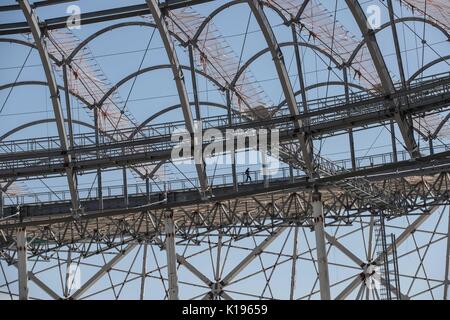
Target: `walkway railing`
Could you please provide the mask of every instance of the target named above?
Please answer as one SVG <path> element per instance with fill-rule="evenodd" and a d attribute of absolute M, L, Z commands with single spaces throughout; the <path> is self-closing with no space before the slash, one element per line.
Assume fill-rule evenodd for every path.
<path fill-rule="evenodd" d="M 311 112 L 308 121 L 308 125 L 314 125 L 334 121 L 352 116 L 364 115 L 386 109 L 386 104 L 382 96 L 375 96 L 366 92 L 350 94 L 350 103 L 347 104 L 343 95 L 308 101 L 308 106 Z M 105 132 L 100 135 L 100 145 L 109 145 L 124 140 L 124 137 L 129 137 L 129 140 L 138 140 L 144 138 L 155 138 L 170 137 L 175 132 L 185 129 L 184 121 L 173 122 L 146 126 L 135 133 L 136 128 L 131 128 Z M 409 103 L 416 103 L 450 92 L 450 83 L 441 81 L 450 77 L 449 73 L 420 79 L 410 85 L 412 91 L 401 97 L 403 101 L 407 98 Z M 23 139 L 0 142 L 0 154 L 44 150 L 60 150 L 59 136 Z M 287 107 L 279 108 L 268 108 L 268 114 L 274 114 L 270 119 L 276 124 L 278 129 L 292 129 L 292 123 L 289 118 L 290 114 Z M 229 126 L 227 114 L 205 118 L 202 121 L 203 130 L 211 128 L 225 128 Z M 95 132 L 74 134 L 74 141 L 75 147 L 87 147 L 95 145 Z M 252 113 L 233 114 L 232 121 L 233 125 L 253 124 L 256 128 L 259 122 L 253 119 Z M 303 107 L 299 105 L 300 115 Z M 336 110 L 340 107 L 346 107 L 341 110 Z M 435 82 L 435 86 L 429 86 Z M 426 89 L 420 89 L 426 85 Z"/>
<path fill-rule="evenodd" d="M 30 193 L 13 196 L 9 195 L 3 195 L 3 202 L 4 206 L 45 203 L 54 203 L 68 201 L 70 200 L 70 194 L 69 190 L 54 190 L 54 191 Z M 305 179 L 306 175 L 300 170 L 287 167 L 281 167 L 275 174 L 264 177 L 260 170 L 250 172 L 251 179 L 247 183 L 245 174 L 239 174 L 237 177 L 239 185 L 248 184 L 262 184 L 266 179 L 270 186 L 271 183 Z M 189 191 L 199 190 L 200 186 L 197 178 L 193 177 L 166 181 L 155 181 L 151 180 L 148 186 L 150 193 L 161 193 L 180 190 Z M 356 158 L 357 170 L 361 170 L 391 163 L 395 160 L 393 153 L 382 153 L 380 154 Z M 323 170 L 329 174 L 337 174 L 351 170 L 351 159 L 346 159 L 333 161 L 320 157 L 315 157 L 318 164 Z M 233 177 L 231 173 L 209 176 L 209 184 L 212 188 L 233 187 Z M 102 194 L 104 198 L 124 197 L 124 185 L 102 186 Z M 128 196 L 142 196 L 146 195 L 147 185 L 143 183 L 131 184 L 127 184 Z M 90 188 L 83 188 L 78 190 L 81 201 L 84 201 L 98 198 L 99 194 L 98 188 L 94 187 Z M 405 151 L 396 152 L 398 161 L 409 160 L 410 158 L 409 153 Z M 437 145 L 433 148 L 435 153 L 450 151 L 450 145 Z M 367 190 L 369 184 L 362 184 L 356 186 L 362 191 L 369 194 L 374 190 Z M 430 151 L 425 148 L 421 149 L 421 154 L 426 154 Z M 352 185 L 359 181 L 352 178 Z"/>

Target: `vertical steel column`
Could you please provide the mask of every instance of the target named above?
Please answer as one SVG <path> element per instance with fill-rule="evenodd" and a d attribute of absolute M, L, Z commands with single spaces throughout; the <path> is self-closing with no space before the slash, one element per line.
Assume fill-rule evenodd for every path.
<path fill-rule="evenodd" d="M 391 140 L 393 155 L 393 161 L 394 163 L 398 162 L 397 148 L 396 141 L 395 129 L 395 125 L 393 120 L 390 120 L 390 126 Z"/>
<path fill-rule="evenodd" d="M 262 159 L 262 163 L 263 181 L 264 187 L 268 188 L 269 186 L 269 178 L 267 166 L 267 154 L 264 152 L 260 152 Z"/>
<path fill-rule="evenodd" d="M 430 155 L 433 155 L 434 153 L 433 137 L 431 136 L 429 136 L 429 145 Z"/>
<path fill-rule="evenodd" d="M 233 191 L 237 192 L 238 190 L 238 183 L 236 165 L 236 152 L 234 140 L 234 136 L 233 138 L 233 150 L 231 155 L 230 153 L 230 158 L 232 162 L 232 169 L 233 187 Z M 232 105 L 230 89 L 228 88 L 226 91 L 227 112 L 228 122 L 228 126 L 230 127 L 233 125 L 232 120 Z"/>
<path fill-rule="evenodd" d="M 444 287 L 444 300 L 448 300 L 448 293 L 450 282 L 450 204 L 448 207 L 449 214 L 448 215 L 448 225 L 447 240 L 446 259 Z"/>
<path fill-rule="evenodd" d="M 289 166 L 289 168 L 290 180 L 292 184 L 295 180 L 294 173 L 294 168 L 292 163 L 290 161 Z"/>
<path fill-rule="evenodd" d="M 356 160 L 354 142 L 354 137 L 352 128 L 351 127 L 348 131 L 349 139 L 350 150 L 351 154 L 352 170 L 355 171 L 356 169 Z M 349 89 L 348 76 L 347 67 L 348 66 L 344 65 L 343 70 L 344 85 L 346 102 L 348 105 L 350 102 Z"/>
<path fill-rule="evenodd" d="M 148 245 L 146 241 L 145 240 L 143 244 L 144 248 L 142 264 L 141 276 L 140 295 L 140 300 L 144 300 L 145 291 L 145 287 L 146 273 L 147 273 L 146 269 L 147 251 Z"/>
<path fill-rule="evenodd" d="M 305 84 L 303 76 L 303 70 L 301 57 L 299 48 L 298 43 L 298 38 L 296 28 L 296 24 L 292 22 L 291 27 L 292 35 L 294 43 L 294 48 L 296 61 L 298 77 L 300 85 L 301 94 L 303 110 L 306 114 L 308 112 L 307 99 L 306 95 Z"/>
<path fill-rule="evenodd" d="M 65 98 L 66 110 L 68 129 L 69 137 L 69 141 L 70 143 L 69 148 L 73 148 L 74 144 L 73 124 L 72 120 L 72 116 L 70 100 L 70 91 L 67 72 L 67 66 L 65 62 L 63 65 L 63 77 Z"/>
<path fill-rule="evenodd" d="M 99 202 L 99 211 L 103 211 L 103 201 L 102 180 L 102 173 L 101 168 L 97 168 L 97 184 L 98 194 L 97 194 Z M 95 142 L 97 147 L 98 147 L 100 142 L 99 139 L 99 120 L 98 109 L 99 109 L 96 105 L 94 108 L 94 115 L 95 135 Z M 97 148 L 96 154 L 98 160 L 100 157 L 100 152 Z"/>
<path fill-rule="evenodd" d="M 393 266 L 394 270 L 394 274 L 395 278 L 394 277 L 395 283 L 395 293 L 397 300 L 402 300 L 401 290 L 400 283 L 400 276 L 398 262 L 398 258 L 396 244 L 395 246 L 396 241 L 395 234 L 391 233 L 391 243 L 393 248 L 392 253 Z"/>
<path fill-rule="evenodd" d="M 399 70 L 402 86 L 405 89 L 407 85 L 401 53 L 401 51 L 398 39 L 398 34 L 395 22 L 395 18 L 392 0 L 387 0 L 389 15 L 393 37 L 396 54 L 398 68 Z M 394 157 L 393 158 L 394 162 L 398 162 L 397 151 L 394 122 L 391 119 L 390 124 L 391 136 L 393 148 Z M 410 119 L 407 120 L 411 123 Z"/>
<path fill-rule="evenodd" d="M 293 252 L 292 256 L 291 277 L 291 283 L 290 296 L 290 300 L 294 300 L 295 291 L 296 283 L 296 276 L 298 253 L 297 249 L 298 243 L 298 225 L 295 225 L 294 230 L 294 235 Z"/>
<path fill-rule="evenodd" d="M 127 174 L 126 167 L 123 167 L 122 171 L 123 175 L 123 189 L 124 203 L 127 208 L 129 203 L 128 200 L 128 187 Z"/>
<path fill-rule="evenodd" d="M 320 295 L 322 300 L 330 300 L 331 296 L 330 289 L 328 267 L 327 255 L 325 239 L 324 225 L 323 204 L 321 200 L 321 193 L 315 191 L 312 195 L 312 202 L 314 225 L 314 229 L 316 242 L 317 258 L 319 273 Z"/>
<path fill-rule="evenodd" d="M 166 231 L 165 247 L 167 259 L 168 275 L 168 281 L 169 285 L 168 294 L 169 300 L 178 300 L 178 287 L 177 268 L 176 264 L 177 262 L 175 244 L 175 230 L 173 218 L 173 210 L 167 209 L 164 213 L 165 233 Z"/>
<path fill-rule="evenodd" d="M 383 255 L 384 257 L 383 261 L 384 269 L 384 276 L 386 280 L 387 284 L 385 287 L 386 287 L 386 296 L 387 300 L 392 300 L 391 294 L 391 290 L 390 285 L 391 285 L 389 265 L 389 257 L 387 244 L 386 239 L 387 238 L 385 229 L 384 220 L 384 216 L 382 212 L 380 210 L 380 234 L 383 251 Z M 392 244 L 391 248 L 392 248 L 391 252 L 393 252 L 394 246 L 396 244 Z"/>
<path fill-rule="evenodd" d="M 150 203 L 151 202 L 150 185 L 150 179 L 148 175 L 148 173 L 145 178 L 146 188 L 146 193 L 147 203 Z"/>
<path fill-rule="evenodd" d="M 3 195 L 3 187 L 4 186 L 0 185 L 0 218 L 3 218 L 4 216 L 4 203 L 3 198 L 4 200 Z"/>
<path fill-rule="evenodd" d="M 19 300 L 28 300 L 28 278 L 27 257 L 27 253 L 26 228 L 19 228 L 17 231 L 17 246 L 18 268 L 18 272 L 19 294 Z"/>
<path fill-rule="evenodd" d="M 190 43 L 188 46 L 190 64 L 191 78 L 192 85 L 193 91 L 194 101 L 196 116 L 196 120 L 199 121 L 201 120 L 201 114 L 198 96 L 197 80 L 196 76 L 195 67 L 194 53 L 193 51 L 194 49 L 192 44 Z"/>
<path fill-rule="evenodd" d="M 67 252 L 66 267 L 65 281 L 64 290 L 64 297 L 68 297 L 70 293 L 70 290 L 72 286 L 71 279 L 72 281 L 71 273 L 72 275 L 73 270 L 71 270 L 72 261 L 72 257 L 71 253 L 72 251 L 70 245 Z"/>

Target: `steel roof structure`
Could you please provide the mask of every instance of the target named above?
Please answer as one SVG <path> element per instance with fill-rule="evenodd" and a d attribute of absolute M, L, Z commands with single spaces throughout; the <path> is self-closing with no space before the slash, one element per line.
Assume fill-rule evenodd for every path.
<path fill-rule="evenodd" d="M 312 0 L 143 0 L 115 6 L 104 2 L 74 17 L 55 13 L 72 5 L 89 7 L 88 2 L 67 0 L 37 1 L 20 0 L 0 5 L 0 16 L 9 18 L 0 24 L 0 44 L 3 61 L 13 60 L 14 50 L 29 52 L 16 76 L 3 75 L 10 67 L 1 68 L 0 94 L 5 97 L 0 112 L 0 299 L 323 299 L 373 299 L 377 300 L 448 299 L 450 279 L 450 6 L 447 1 L 409 0 L 334 1 Z M 200 153 L 214 140 L 232 164 L 222 166 L 204 161 L 183 166 L 173 161 L 174 133 L 184 129 L 192 138 L 212 128 L 226 137 L 221 140 L 214 136 L 201 143 Z M 278 172 L 269 175 L 265 159 L 241 168 L 236 159 L 252 146 L 245 144 L 225 154 L 229 129 L 278 131 L 280 144 L 259 152 L 259 158 L 276 157 Z M 99 42 L 107 49 L 125 50 L 127 43 L 148 43 L 142 57 L 134 61 L 116 52 L 120 63 L 101 63 L 94 47 Z M 30 104 L 30 110 L 17 112 L 28 119 L 7 124 L 4 108 L 17 108 L 10 98 Z M 32 117 L 33 90 L 45 90 L 46 116 Z M 37 54 L 42 75 L 20 79 L 32 52 Z M 137 91 L 158 93 L 145 108 L 138 109 L 130 97 Z M 380 15 L 377 27 L 370 23 L 371 8 Z M 70 28 L 69 21 L 77 23 L 81 30 Z M 250 166 L 247 176 L 239 172 Z M 240 34 L 228 34 L 235 27 Z"/>

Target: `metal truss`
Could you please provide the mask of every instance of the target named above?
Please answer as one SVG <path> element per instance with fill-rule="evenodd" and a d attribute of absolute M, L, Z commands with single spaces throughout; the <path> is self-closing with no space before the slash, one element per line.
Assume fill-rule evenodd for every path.
<path fill-rule="evenodd" d="M 318 0 L 234 0 L 215 6 L 210 0 L 147 0 L 141 4 L 81 14 L 81 25 L 111 22 L 83 40 L 55 37 L 66 25 L 67 17 L 56 17 L 39 22 L 36 11 L 68 0 L 20 2 L 16 5 L 0 6 L 0 11 L 22 10 L 26 21 L 0 25 L 1 42 L 38 50 L 46 81 L 27 80 L 1 85 L 0 90 L 31 86 L 48 86 L 55 119 L 40 119 L 18 126 L 0 137 L 0 298 L 21 299 L 47 298 L 54 299 L 203 299 L 207 300 L 256 299 L 447 299 L 450 271 L 450 150 L 446 139 L 442 140 L 449 119 L 450 79 L 448 72 L 426 77 L 422 73 L 450 58 L 444 55 L 425 64 L 406 78 L 398 24 L 420 23 L 449 39 L 448 26 L 439 18 L 428 16 L 397 17 L 393 0 L 386 3 L 390 21 L 371 31 L 359 0 L 345 0 L 363 38 L 355 41 Z M 207 176 L 204 163 L 195 165 L 196 177 L 161 181 L 155 178 L 158 171 L 170 162 L 172 148 L 171 133 L 181 127 L 194 134 L 194 120 L 202 120 L 202 131 L 213 127 L 219 130 L 267 128 L 280 131 L 279 159 L 283 164 L 278 177 L 255 176 L 250 184 L 239 177 L 234 162 L 231 173 Z M 169 63 L 140 68 L 117 82 L 93 89 L 93 65 L 76 63 L 95 39 L 115 30 L 137 26 L 157 30 Z M 166 107 L 139 122 L 124 108 L 119 107 L 118 89 L 140 75 L 163 70 L 171 71 L 180 103 Z M 212 24 L 217 15 L 239 6 L 250 11 L 267 46 L 244 61 L 233 61 L 233 51 Z M 393 152 L 356 156 L 354 133 L 389 125 Z M 269 53 L 283 94 L 279 104 L 269 101 L 250 71 L 252 65 Z M 11 188 L 15 183 L 63 176 L 67 178 L 67 191 L 28 192 L 12 197 Z M 314 141 L 348 135 L 350 147 L 349 159 L 329 160 L 314 148 Z M 326 61 L 328 73 L 336 73 L 336 80 L 306 84 L 303 49 Z M 391 29 L 400 81 L 394 83 L 376 36 L 385 29 Z M 56 123 L 59 136 L 10 140 L 15 133 L 46 123 Z M 200 101 L 197 77 L 206 78 L 227 102 Z M 77 99 L 91 116 L 93 124 L 71 118 L 70 95 Z M 339 86 L 345 94 L 311 100 L 308 94 L 311 90 Z M 295 92 L 283 51 L 292 50 L 299 90 Z M 281 19 L 283 29 L 293 40 L 280 43 L 268 11 Z M 104 185 L 102 174 L 120 169 L 124 178 L 120 186 Z M 77 187 L 77 174 L 96 174 L 96 185 L 87 190 Z M 184 120 L 161 123 L 157 120 L 175 110 L 180 110 Z M 188 10 L 204 3 L 214 8 L 206 17 Z M 200 108 L 215 108 L 227 114 L 205 117 Z M 398 128 L 406 150 L 397 150 L 394 123 Z M 317 34 L 314 15 L 323 16 L 321 34 Z M 78 124 L 91 131 L 74 134 L 72 124 Z M 127 182 L 127 169 L 136 174 L 137 184 Z M 65 91 L 66 117 L 61 107 L 60 90 Z M 31 32 L 34 42 L 13 37 Z M 182 48 L 187 52 L 187 65 L 180 64 Z M 350 80 L 352 71 L 363 79 L 357 84 Z M 183 72 L 189 72 L 192 88 L 188 88 Z M 421 120 L 434 124 L 424 129 Z M 140 21 L 114 21 L 134 17 Z M 428 147 L 420 146 L 420 139 L 427 141 Z M 57 82 L 57 75 L 62 75 L 63 85 Z M 434 15 L 437 4 L 429 4 Z M 226 147 L 228 136 L 221 141 Z M 110 192 L 120 187 L 121 193 Z M 432 267 L 439 263 L 443 270 Z"/>

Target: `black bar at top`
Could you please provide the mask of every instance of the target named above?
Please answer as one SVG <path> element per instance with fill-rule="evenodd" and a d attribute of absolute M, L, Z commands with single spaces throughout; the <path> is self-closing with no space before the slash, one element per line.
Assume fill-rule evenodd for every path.
<path fill-rule="evenodd" d="M 80 15 L 80 21 L 82 25 L 126 18 L 149 14 L 149 10 L 146 4 L 142 4 L 123 7 L 115 8 L 85 13 Z M 184 7 L 197 5 L 202 3 L 214 1 L 212 0 L 167 0 L 159 5 L 161 9 L 173 10 Z M 6 35 L 32 32 L 26 22 L 19 22 L 15 23 L 0 24 L 0 35 Z M 47 19 L 42 22 L 48 30 L 65 28 L 68 16 L 60 17 Z M 60 4 L 66 2 L 75 2 L 79 0 L 54 0 L 52 1 L 43 1 L 35 2 L 32 6 L 39 7 Z M 0 11 L 6 11 L 19 10 L 18 5 L 10 5 L 6 6 L 0 6 Z"/>

